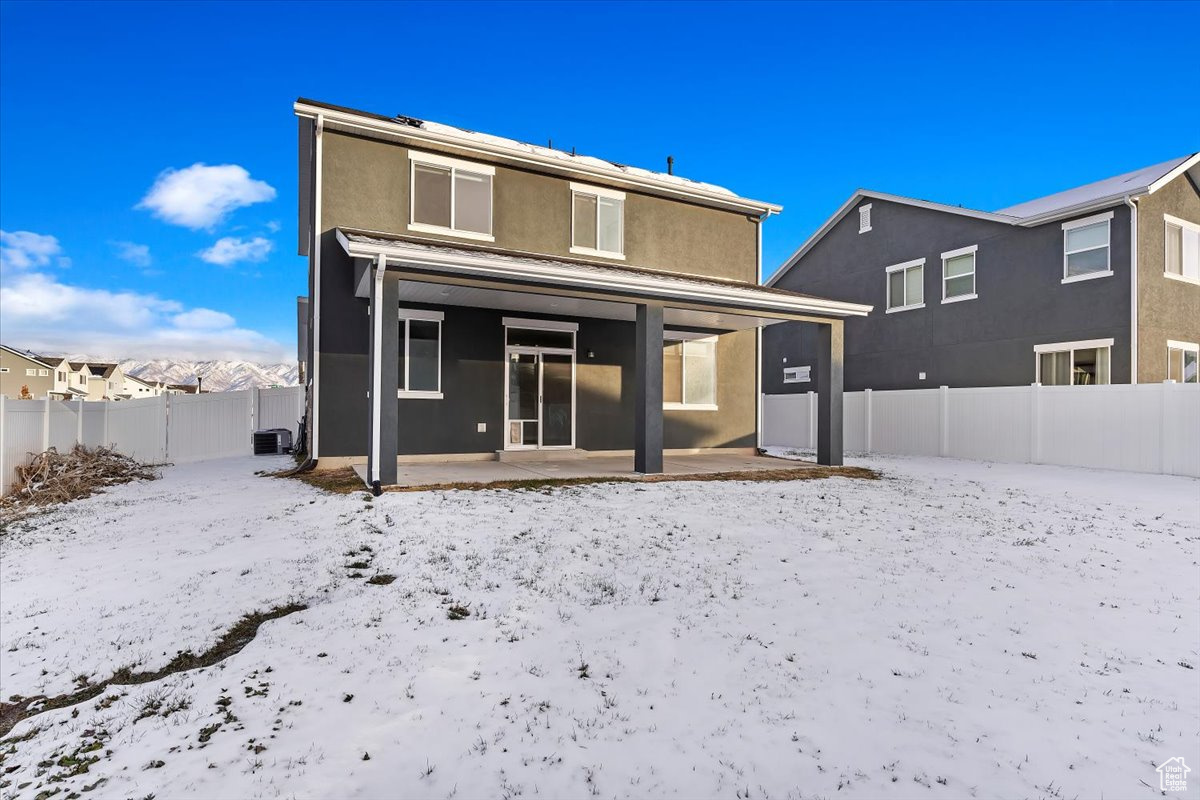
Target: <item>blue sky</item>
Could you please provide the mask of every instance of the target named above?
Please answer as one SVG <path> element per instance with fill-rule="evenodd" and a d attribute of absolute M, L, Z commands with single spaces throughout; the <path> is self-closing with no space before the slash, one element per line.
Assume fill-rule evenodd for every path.
<path fill-rule="evenodd" d="M 296 132 L 290 105 L 298 95 L 389 114 L 400 113 L 578 151 L 656 170 L 673 154 L 677 173 L 785 205 L 764 229 L 764 268 L 769 273 L 859 186 L 988 210 L 1200 150 L 1200 68 L 1195 49 L 1200 3 L 1076 3 L 603 4 L 7 3 L 0 4 L 0 226 L 5 232 L 0 304 L 0 336 L 9 345 L 119 356 L 291 358 L 294 351 L 294 297 L 305 291 L 305 260 L 296 255 Z"/>

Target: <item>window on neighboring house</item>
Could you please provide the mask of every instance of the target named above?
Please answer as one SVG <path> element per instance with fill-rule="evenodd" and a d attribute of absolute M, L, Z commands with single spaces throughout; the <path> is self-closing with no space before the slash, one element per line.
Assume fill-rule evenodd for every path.
<path fill-rule="evenodd" d="M 37 373 L 36 368 L 27 368 L 25 371 L 25 375 L 28 377 L 36 377 Z"/>
<path fill-rule="evenodd" d="M 925 258 L 892 266 L 887 268 L 887 313 L 924 307 L 923 288 L 923 269 Z"/>
<path fill-rule="evenodd" d="M 1165 265 L 1164 269 L 1166 277 L 1196 282 L 1200 282 L 1200 225 L 1168 215 L 1164 215 L 1166 227 L 1165 248 Z"/>
<path fill-rule="evenodd" d="M 623 258 L 623 214 L 625 194 L 618 191 L 571 183 L 572 213 L 571 253 L 594 255 L 612 258 Z"/>
<path fill-rule="evenodd" d="M 716 336 L 669 331 L 665 331 L 663 351 L 663 406 L 668 409 L 715 410 L 717 406 L 716 393 Z"/>
<path fill-rule="evenodd" d="M 975 269 L 977 245 L 942 253 L 943 267 L 943 303 L 976 298 Z"/>
<path fill-rule="evenodd" d="M 47 377 L 51 374 L 49 369 L 38 369 L 37 372 L 38 376 L 43 377 Z"/>
<path fill-rule="evenodd" d="M 4 367 L 0 368 L 0 373 L 7 373 L 10 371 L 8 367 Z"/>
<path fill-rule="evenodd" d="M 464 237 L 492 241 L 492 186 L 495 168 L 427 154 L 410 153 L 411 165 L 411 191 L 410 230 L 452 234 Z"/>
<path fill-rule="evenodd" d="M 441 328 L 444 317 L 443 312 L 408 309 L 399 309 L 400 358 L 398 380 L 398 395 L 402 397 L 436 399 L 441 399 Z"/>
<path fill-rule="evenodd" d="M 1200 359 L 1200 344 L 1168 340 L 1167 359 L 1167 378 L 1178 383 L 1200 383 L 1200 371 L 1198 371 L 1198 359 Z"/>
<path fill-rule="evenodd" d="M 78 377 L 78 381 L 79 385 L 86 385 L 86 378 L 84 375 L 80 374 Z"/>
<path fill-rule="evenodd" d="M 1105 385 L 1110 383 L 1110 370 L 1112 339 L 1047 344 L 1035 346 L 1036 366 L 1036 380 L 1043 385 L 1052 386 L 1077 385 Z"/>
<path fill-rule="evenodd" d="M 1111 275 L 1110 246 L 1110 227 L 1112 212 L 1062 224 L 1064 235 L 1064 267 L 1063 282 L 1067 282 Z"/>
<path fill-rule="evenodd" d="M 867 204 L 859 207 L 859 234 L 868 232 L 872 229 L 871 220 L 871 204 Z"/>
<path fill-rule="evenodd" d="M 57 371 L 57 380 L 61 382 L 66 382 L 66 373 L 62 371 Z"/>

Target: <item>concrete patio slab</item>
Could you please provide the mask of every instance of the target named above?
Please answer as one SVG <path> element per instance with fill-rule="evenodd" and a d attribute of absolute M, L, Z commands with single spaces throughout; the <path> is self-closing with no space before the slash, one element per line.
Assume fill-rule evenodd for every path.
<path fill-rule="evenodd" d="M 643 476 L 633 470 L 633 456 L 597 456 L 565 460 L 531 460 L 515 462 L 484 461 L 434 462 L 399 465 L 396 486 L 406 488 L 462 483 L 482 484 L 545 479 L 569 479 L 608 478 L 636 479 Z M 707 453 L 701 454 L 668 456 L 664 458 L 664 474 L 679 476 L 767 470 L 789 470 L 816 465 L 809 462 L 787 460 L 765 456 Z M 366 465 L 357 465 L 353 470 L 366 482 Z"/>

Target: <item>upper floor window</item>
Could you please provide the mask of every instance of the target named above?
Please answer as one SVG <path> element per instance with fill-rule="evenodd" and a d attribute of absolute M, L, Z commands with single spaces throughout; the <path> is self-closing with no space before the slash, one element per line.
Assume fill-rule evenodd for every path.
<path fill-rule="evenodd" d="M 399 350 L 398 397 L 437 399 L 442 397 L 440 381 L 441 377 L 441 329 L 444 312 L 402 308 L 399 312 Z"/>
<path fill-rule="evenodd" d="M 871 204 L 867 204 L 859 207 L 859 234 L 872 230 L 871 221 Z"/>
<path fill-rule="evenodd" d="M 625 193 L 614 190 L 571 183 L 572 211 L 571 244 L 570 253 L 599 256 L 624 259 L 623 234 L 623 216 Z"/>
<path fill-rule="evenodd" d="M 1114 340 L 1106 339 L 1038 345 L 1034 347 L 1036 360 L 1036 381 L 1044 385 L 1105 385 L 1110 383 L 1111 350 Z"/>
<path fill-rule="evenodd" d="M 1062 224 L 1064 235 L 1064 272 L 1062 282 L 1067 282 L 1111 275 L 1110 244 L 1110 226 L 1113 213 L 1112 211 Z"/>
<path fill-rule="evenodd" d="M 977 245 L 942 253 L 943 269 L 943 303 L 972 299 L 976 298 L 975 268 Z"/>
<path fill-rule="evenodd" d="M 886 268 L 887 278 L 887 313 L 924 307 L 923 288 L 923 270 L 925 259 L 919 259 Z"/>
<path fill-rule="evenodd" d="M 1200 370 L 1198 370 L 1198 359 L 1200 359 L 1200 344 L 1168 340 L 1167 359 L 1167 379 L 1182 383 L 1200 383 Z"/>
<path fill-rule="evenodd" d="M 1166 225 L 1165 256 L 1164 272 L 1166 277 L 1196 282 L 1200 282 L 1200 225 L 1168 215 L 1164 215 Z"/>
<path fill-rule="evenodd" d="M 716 410 L 716 349 L 717 337 L 686 332 L 664 331 L 663 364 L 663 406 L 668 409 Z"/>
<path fill-rule="evenodd" d="M 61 382 L 66 382 L 66 373 L 62 371 L 57 371 L 57 380 Z"/>
<path fill-rule="evenodd" d="M 411 168 L 410 193 L 410 230 L 445 234 L 494 242 L 492 232 L 493 179 L 495 171 L 493 167 L 430 154 L 410 152 Z"/>
<path fill-rule="evenodd" d="M 26 368 L 25 373 L 26 377 L 37 377 L 37 368 Z"/>

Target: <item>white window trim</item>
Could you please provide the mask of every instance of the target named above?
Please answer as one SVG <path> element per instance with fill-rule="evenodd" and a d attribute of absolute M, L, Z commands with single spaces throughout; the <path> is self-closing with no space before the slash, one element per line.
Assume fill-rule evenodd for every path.
<path fill-rule="evenodd" d="M 433 321 L 438 323 L 437 390 L 410 390 L 406 388 L 398 388 L 397 395 L 399 399 L 444 399 L 441 385 L 442 375 L 442 343 L 444 312 L 429 310 L 400 308 L 398 314 L 399 320 L 404 323 L 403 345 L 404 351 L 404 374 L 400 376 L 403 387 L 409 386 L 410 355 L 409 348 L 409 322 L 413 320 L 424 321 Z"/>
<path fill-rule="evenodd" d="M 584 184 L 570 182 L 571 202 L 571 218 L 569 252 L 573 254 L 591 256 L 624 261 L 625 257 L 623 250 L 625 242 L 625 193 L 616 190 Z M 574 225 L 575 221 L 574 198 L 576 194 L 594 195 L 598 198 L 603 198 L 621 201 L 621 227 L 620 231 L 621 251 L 610 251 L 574 245 Z M 599 237 L 599 204 L 597 204 L 597 242 Z"/>
<path fill-rule="evenodd" d="M 871 231 L 872 229 L 871 214 L 872 204 L 866 204 L 859 207 L 859 234 Z M 866 226 L 864 226 L 864 215 L 865 217 Z"/>
<path fill-rule="evenodd" d="M 435 234 L 495 243 L 494 230 L 494 184 L 495 168 L 489 165 L 425 153 L 409 151 L 410 170 L 409 183 L 410 212 L 408 226 L 409 231 Z M 415 168 L 419 164 L 450 169 L 450 206 L 451 222 L 450 227 L 415 222 Z M 491 177 L 491 194 L 489 198 L 489 233 L 455 229 L 454 225 L 455 219 L 455 197 L 456 189 L 455 170 L 461 170 Z"/>
<path fill-rule="evenodd" d="M 1200 225 L 1168 214 L 1164 214 L 1164 248 L 1165 248 L 1166 226 L 1171 225 L 1190 230 L 1196 233 L 1200 233 Z M 1165 250 L 1164 251 L 1164 277 L 1174 280 L 1194 285 L 1200 285 L 1200 278 L 1195 278 L 1181 274 L 1177 274 L 1166 271 L 1165 266 Z"/>
<path fill-rule="evenodd" d="M 1176 350 L 1198 354 L 1197 355 L 1200 361 L 1200 343 L 1186 342 L 1167 339 L 1167 380 L 1173 380 L 1170 376 L 1171 361 L 1170 358 L 1171 351 Z M 1187 383 L 1181 380 L 1180 383 Z"/>
<path fill-rule="evenodd" d="M 1063 239 L 1063 259 L 1062 284 L 1112 276 L 1111 227 L 1111 221 L 1114 216 L 1113 210 L 1080 219 L 1062 223 Z M 1071 230 L 1096 224 L 1107 222 L 1107 236 L 1105 244 L 1073 251 L 1068 250 L 1067 243 L 1067 233 Z M 1106 248 L 1107 266 L 1105 270 L 1085 273 L 1073 276 L 1068 276 L 1068 259 L 1069 255 Z"/>
<path fill-rule="evenodd" d="M 942 284 L 942 304 L 978 299 L 976 288 L 977 257 L 978 245 L 972 245 L 941 253 L 943 273 Z M 972 277 L 973 291 L 969 294 L 946 297 L 946 284 L 948 279 L 946 273 L 946 262 L 950 259 L 969 254 L 973 255 L 971 277 Z M 962 275 L 954 278 L 966 277 Z"/>
<path fill-rule="evenodd" d="M 1040 385 L 1042 381 L 1041 370 L 1041 355 L 1047 353 L 1070 352 L 1071 363 L 1070 367 L 1073 377 L 1074 365 L 1074 351 L 1083 349 L 1108 348 L 1108 362 L 1109 384 L 1093 384 L 1097 385 L 1110 385 L 1112 381 L 1111 371 L 1112 367 L 1112 348 L 1115 342 L 1113 338 L 1102 339 L 1084 340 L 1068 342 L 1040 344 L 1034 346 L 1035 358 L 1035 381 Z M 1074 387 L 1073 383 L 1066 385 Z"/>
<path fill-rule="evenodd" d="M 502 317 L 503 326 L 516 328 L 557 331 L 566 331 L 577 333 L 579 327 L 578 323 L 565 321 L 521 318 Z"/>
<path fill-rule="evenodd" d="M 664 330 L 663 335 L 663 342 L 681 342 L 684 346 L 681 355 L 681 396 L 686 385 L 687 356 L 686 351 L 686 343 L 704 341 L 713 343 L 713 374 L 714 384 L 713 389 L 715 394 L 717 389 L 716 352 L 716 346 L 718 339 L 716 335 L 686 331 Z M 706 403 L 669 402 L 663 401 L 663 410 L 688 411 L 716 411 L 720 408 L 717 404 Z"/>
<path fill-rule="evenodd" d="M 927 259 L 922 258 L 886 267 L 884 271 L 887 275 L 885 293 L 885 313 L 894 313 L 918 309 L 926 307 L 924 301 L 918 304 L 910 304 L 891 308 L 890 302 L 891 298 L 890 273 L 906 270 L 918 267 L 922 268 L 922 289 L 924 289 L 924 279 L 923 270 Z M 924 296 L 924 290 L 921 295 Z"/>

